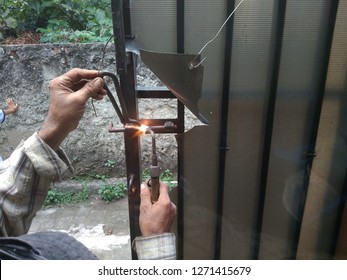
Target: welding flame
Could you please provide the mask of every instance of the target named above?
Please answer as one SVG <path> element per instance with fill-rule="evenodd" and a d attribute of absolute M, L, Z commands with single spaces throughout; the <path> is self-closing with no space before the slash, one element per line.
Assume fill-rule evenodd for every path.
<path fill-rule="evenodd" d="M 148 128 L 148 126 L 143 124 L 140 124 L 142 125 L 136 128 L 142 133 L 145 134 Z"/>

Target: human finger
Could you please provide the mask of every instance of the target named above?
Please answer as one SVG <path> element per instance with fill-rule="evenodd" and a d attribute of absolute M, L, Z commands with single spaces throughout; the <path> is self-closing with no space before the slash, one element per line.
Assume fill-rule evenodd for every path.
<path fill-rule="evenodd" d="M 160 182 L 159 192 L 159 196 L 158 201 L 160 200 L 161 201 L 170 201 L 169 192 L 169 190 L 168 185 L 162 182 Z"/>
<path fill-rule="evenodd" d="M 84 87 L 86 83 L 87 83 L 91 80 L 81 80 L 73 84 L 72 90 L 75 91 L 77 91 Z"/>
<path fill-rule="evenodd" d="M 98 71 L 94 70 L 82 69 L 78 68 L 74 68 L 67 72 L 63 75 L 64 77 L 65 78 L 69 80 L 74 84 L 84 79 L 93 79 L 97 77 L 98 75 Z"/>
<path fill-rule="evenodd" d="M 103 92 L 104 81 L 102 78 L 98 77 L 86 83 L 81 89 L 76 92 L 78 94 L 84 98 L 84 100 L 86 100 L 91 97 L 95 98 L 98 94 Z"/>
<path fill-rule="evenodd" d="M 141 186 L 140 199 L 141 197 L 141 207 L 151 207 L 152 204 L 151 199 L 151 193 L 149 187 L 148 188 L 147 183 L 142 183 Z"/>

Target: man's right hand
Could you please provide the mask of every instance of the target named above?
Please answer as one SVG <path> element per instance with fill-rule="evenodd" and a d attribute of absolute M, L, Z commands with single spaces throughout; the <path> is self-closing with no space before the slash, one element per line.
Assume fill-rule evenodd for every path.
<path fill-rule="evenodd" d="M 84 113 L 86 101 L 90 98 L 101 100 L 106 95 L 106 91 L 103 88 L 104 84 L 104 80 L 98 76 L 98 71 L 74 68 L 61 76 L 54 79 L 50 82 L 50 104 L 47 118 L 38 134 L 41 139 L 42 139 L 55 150 L 57 149 L 66 136 L 77 127 Z"/>
<path fill-rule="evenodd" d="M 140 210 L 139 223 L 141 232 L 143 236 L 146 236 L 160 234 L 167 232 L 169 232 L 174 218 L 176 214 L 176 206 L 171 201 L 169 195 L 168 186 L 164 183 L 160 181 L 159 200 L 152 205 L 151 198 L 151 193 L 149 188 L 146 183 L 141 183 L 141 197 Z"/>

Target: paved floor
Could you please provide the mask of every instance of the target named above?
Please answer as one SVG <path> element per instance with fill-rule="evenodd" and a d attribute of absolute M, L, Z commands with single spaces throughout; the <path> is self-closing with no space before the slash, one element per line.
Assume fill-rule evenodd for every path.
<path fill-rule="evenodd" d="M 107 203 L 96 197 L 87 202 L 69 206 L 43 209 L 39 211 L 33 221 L 30 232 L 44 231 L 49 230 L 56 230 L 66 232 L 73 236 L 88 247 L 96 256 L 103 260 L 127 260 L 131 259 L 129 224 L 128 211 L 128 200 L 125 198 L 112 202 Z"/>

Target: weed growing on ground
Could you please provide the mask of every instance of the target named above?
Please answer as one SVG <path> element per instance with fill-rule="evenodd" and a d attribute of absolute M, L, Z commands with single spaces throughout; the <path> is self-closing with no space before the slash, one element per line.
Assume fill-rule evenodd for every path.
<path fill-rule="evenodd" d="M 161 172 L 160 179 L 162 181 L 168 185 L 170 191 L 171 190 L 177 186 L 177 181 L 173 178 L 174 176 L 172 171 L 168 169 L 165 169 L 165 170 Z M 144 169 L 141 176 L 143 182 L 149 179 L 150 179 L 150 173 L 148 169 Z"/>
<path fill-rule="evenodd" d="M 123 183 L 119 183 L 117 184 L 105 184 L 100 187 L 98 191 L 98 192 L 102 199 L 106 201 L 110 201 L 124 197 L 126 193 L 127 188 L 125 184 Z"/>
<path fill-rule="evenodd" d="M 61 206 L 63 205 L 76 203 L 83 202 L 89 199 L 90 197 L 90 192 L 89 188 L 85 185 L 81 191 L 59 191 L 53 188 L 48 191 L 48 194 L 44 205 L 47 207 L 56 206 Z"/>

